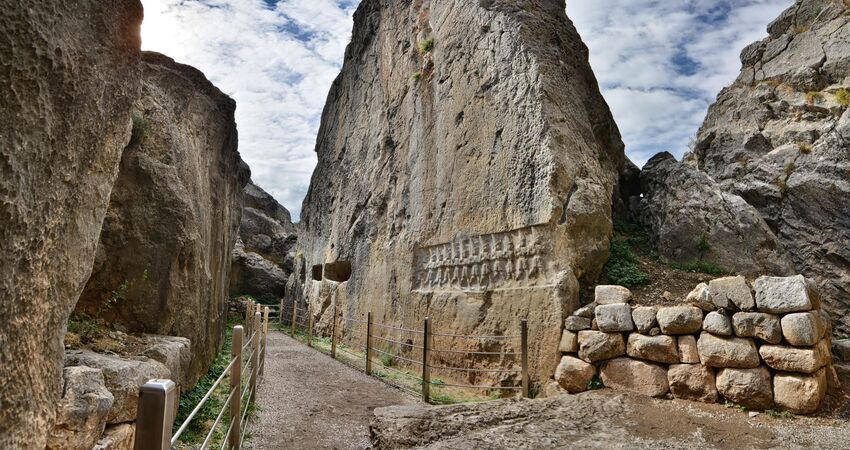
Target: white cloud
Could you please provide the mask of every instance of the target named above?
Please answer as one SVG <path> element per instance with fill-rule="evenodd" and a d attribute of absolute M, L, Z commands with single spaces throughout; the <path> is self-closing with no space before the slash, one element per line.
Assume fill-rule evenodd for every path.
<path fill-rule="evenodd" d="M 321 113 L 330 85 L 337 74 L 351 33 L 352 15 L 360 0 L 143 0 L 146 18 L 143 27 L 143 49 L 158 51 L 201 69 L 214 84 L 236 99 L 241 156 L 251 167 L 254 181 L 277 198 L 297 219 L 316 159 L 314 148 Z M 794 0 L 567 0 L 567 10 L 590 49 L 592 65 L 623 134 L 630 157 L 641 166 L 652 153 L 665 150 L 681 155 L 702 121 L 708 105 L 722 87 L 733 80 L 741 67 L 737 57 L 742 47 L 764 35 L 765 25 Z M 680 71 L 683 61 L 693 61 L 695 72 Z"/>

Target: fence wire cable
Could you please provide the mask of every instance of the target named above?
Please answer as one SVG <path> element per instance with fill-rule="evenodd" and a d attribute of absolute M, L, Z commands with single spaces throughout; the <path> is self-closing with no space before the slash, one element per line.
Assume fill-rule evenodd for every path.
<path fill-rule="evenodd" d="M 207 446 L 223 416 L 225 411 L 229 408 L 231 399 L 233 398 L 233 395 L 238 391 L 235 388 L 230 390 L 230 394 L 225 401 L 223 406 L 205 439 L 200 448 L 200 450 L 204 450 Z M 174 445 L 174 442 L 171 443 Z"/>
<path fill-rule="evenodd" d="M 171 440 L 171 445 L 174 445 L 182 434 L 187 428 L 190 423 L 198 413 L 227 374 L 229 373 L 237 359 L 237 357 L 233 357 L 228 365 L 205 395 L 188 416 L 174 435 Z"/>

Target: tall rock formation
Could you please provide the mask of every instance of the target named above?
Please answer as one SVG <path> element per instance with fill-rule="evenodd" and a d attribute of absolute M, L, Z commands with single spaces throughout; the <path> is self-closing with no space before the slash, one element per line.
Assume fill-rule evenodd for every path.
<path fill-rule="evenodd" d="M 61 392 L 64 350 L 62 340 L 67 320 L 90 273 L 98 238 L 122 151 L 131 136 L 130 108 L 140 92 L 140 26 L 143 11 L 139 0 L 91 0 L 36 2 L 0 0 L 0 143 L 0 296 L 0 356 L 0 448 L 43 448 L 54 422 Z"/>
<path fill-rule="evenodd" d="M 159 54 L 144 52 L 143 57 L 143 90 L 134 111 L 138 131 L 124 153 L 102 232 L 93 272 L 76 308 L 79 313 L 102 318 L 115 326 L 130 331 L 179 336 L 191 339 L 192 362 L 187 379 L 190 386 L 205 372 L 220 346 L 226 321 L 231 251 L 237 238 L 241 212 L 241 192 L 249 178 L 249 171 L 237 152 L 237 133 L 234 118 L 235 102 L 210 83 L 200 71 Z"/>
<path fill-rule="evenodd" d="M 319 162 L 303 206 L 301 240 L 310 279 L 305 289 L 317 314 L 331 307 L 335 298 L 347 315 L 360 316 L 370 309 L 376 321 L 419 328 L 424 317 L 432 316 L 434 329 L 469 334 L 517 334 L 520 318 L 529 318 L 534 372 L 547 377 L 554 373 L 562 318 L 577 306 L 578 280 L 596 278 L 607 258 L 618 179 L 626 164 L 621 138 L 588 63 L 588 51 L 566 14 L 564 0 L 482 0 L 474 2 L 451 0 L 363 0 L 355 14 L 353 38 L 347 50 L 342 72 L 333 84 L 324 111 L 316 148 Z M 457 348 L 472 348 L 470 342 L 456 342 Z"/>
<path fill-rule="evenodd" d="M 698 167 L 716 180 L 725 191 L 739 195 L 757 209 L 790 254 L 798 271 L 820 283 L 827 309 L 833 314 L 839 332 L 850 333 L 850 236 L 850 62 L 850 5 L 844 0 L 799 0 L 768 27 L 769 37 L 746 48 L 741 55 L 743 69 L 736 82 L 722 91 L 711 108 L 699 133 L 694 154 Z"/>

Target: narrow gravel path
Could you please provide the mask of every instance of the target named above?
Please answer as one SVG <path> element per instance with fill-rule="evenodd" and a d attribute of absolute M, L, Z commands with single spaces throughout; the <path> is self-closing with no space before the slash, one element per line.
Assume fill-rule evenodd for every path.
<path fill-rule="evenodd" d="M 416 403 L 416 400 L 400 391 L 337 361 L 277 331 L 269 331 L 264 376 L 258 388 L 257 397 L 258 412 L 247 429 L 251 437 L 244 447 L 252 449 L 358 449 L 371 448 L 368 426 L 376 407 Z"/>

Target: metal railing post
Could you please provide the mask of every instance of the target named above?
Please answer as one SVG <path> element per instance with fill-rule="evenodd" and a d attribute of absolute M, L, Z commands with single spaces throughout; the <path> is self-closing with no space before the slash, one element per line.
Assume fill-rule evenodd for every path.
<path fill-rule="evenodd" d="M 293 301 L 292 319 L 291 322 L 291 335 L 294 340 L 295 337 L 296 326 L 297 310 L 297 299 L 294 298 Z"/>
<path fill-rule="evenodd" d="M 528 365 L 528 336 L 527 319 L 521 319 L 521 358 L 522 380 L 522 395 L 526 398 L 530 398 Z"/>
<path fill-rule="evenodd" d="M 175 416 L 175 406 L 177 394 L 176 384 L 172 380 L 154 379 L 149 381 L 139 389 L 138 408 L 136 423 L 136 434 L 134 450 L 166 450 L 171 448 L 172 429 Z"/>
<path fill-rule="evenodd" d="M 266 355 L 267 339 L 269 324 L 269 316 L 270 308 L 265 306 L 263 313 L 263 322 L 262 329 L 263 333 L 262 340 L 262 351 L 260 357 L 260 375 L 262 376 L 264 372 L 264 367 Z"/>
<path fill-rule="evenodd" d="M 338 318 L 337 309 L 337 305 L 336 300 L 334 300 L 331 329 L 331 357 L 336 359 L 336 331 Z"/>
<path fill-rule="evenodd" d="M 313 337 L 313 333 L 314 319 L 312 311 L 312 307 L 309 303 L 307 310 L 308 316 L 308 340 L 307 345 L 312 348 Z"/>
<path fill-rule="evenodd" d="M 240 448 L 240 440 L 241 432 L 240 428 L 241 410 L 241 394 L 242 354 L 244 331 L 244 326 L 235 326 L 233 330 L 231 355 L 234 361 L 230 374 L 230 391 L 232 394 L 230 402 L 230 449 L 237 450 Z"/>
<path fill-rule="evenodd" d="M 365 372 L 367 375 L 371 375 L 371 341 L 372 319 L 372 311 L 367 312 L 366 341 L 366 359 Z"/>
<path fill-rule="evenodd" d="M 256 312 L 254 316 L 254 326 L 256 330 L 252 336 L 252 340 L 251 347 L 253 351 L 251 362 L 250 391 L 249 397 L 252 398 L 252 403 L 255 396 L 257 385 L 257 381 L 259 370 L 259 334 L 261 319 L 261 313 Z"/>
<path fill-rule="evenodd" d="M 422 374 L 422 397 L 424 402 L 429 403 L 430 401 L 430 374 L 429 357 L 430 345 L 431 329 L 430 318 L 426 317 L 424 320 L 423 333 L 423 347 Z"/>

